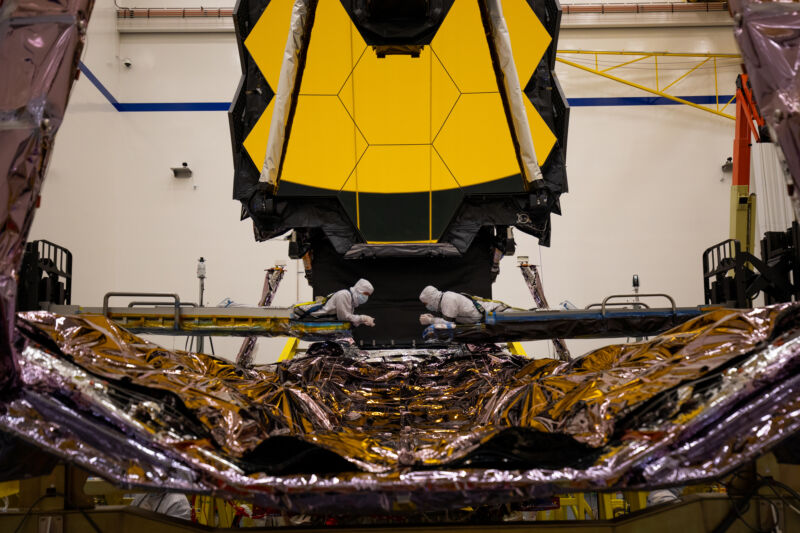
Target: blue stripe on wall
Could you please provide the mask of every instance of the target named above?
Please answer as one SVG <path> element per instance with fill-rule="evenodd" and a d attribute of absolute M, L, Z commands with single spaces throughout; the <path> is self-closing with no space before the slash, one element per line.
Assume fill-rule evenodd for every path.
<path fill-rule="evenodd" d="M 198 111 L 228 111 L 231 103 L 225 102 L 188 102 L 184 103 L 121 103 L 115 106 L 119 112 L 157 112 Z"/>
<path fill-rule="evenodd" d="M 228 111 L 231 102 L 186 102 L 164 103 L 120 103 L 116 99 L 84 63 L 80 61 L 79 66 L 81 71 L 118 112 L 168 112 L 197 111 Z M 651 96 L 641 97 L 610 97 L 568 98 L 568 104 L 573 107 L 637 106 L 668 105 L 683 105 L 677 102 L 663 97 Z M 707 105 L 715 105 L 718 98 L 714 95 L 705 95 L 703 96 L 681 96 L 681 98 L 696 104 Z M 719 95 L 719 101 L 722 105 L 727 104 L 734 95 Z"/>
<path fill-rule="evenodd" d="M 615 106 L 637 106 L 660 105 L 684 105 L 667 98 L 655 96 L 646 96 L 644 97 L 619 97 L 575 98 L 568 98 L 569 105 L 573 107 Z M 714 95 L 705 95 L 703 96 L 681 96 L 677 97 L 693 103 L 703 105 L 715 105 L 718 98 Z M 734 95 L 719 95 L 719 103 L 723 106 L 731 100 Z"/>
<path fill-rule="evenodd" d="M 82 61 L 78 65 L 81 71 L 86 77 L 100 92 L 117 111 L 122 112 L 167 112 L 190 111 L 227 111 L 230 106 L 230 102 L 186 102 L 164 103 L 120 103 Z"/>
<path fill-rule="evenodd" d="M 79 69 L 86 77 L 100 92 L 111 104 L 114 108 L 118 110 L 119 103 L 115 98 L 99 80 L 81 60 L 79 63 Z"/>

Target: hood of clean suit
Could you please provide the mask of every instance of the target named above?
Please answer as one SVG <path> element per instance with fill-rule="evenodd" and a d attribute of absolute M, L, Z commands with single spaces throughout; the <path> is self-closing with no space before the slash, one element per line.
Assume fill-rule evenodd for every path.
<path fill-rule="evenodd" d="M 364 279 L 359 279 L 354 285 L 351 289 L 355 291 L 363 293 L 368 293 L 370 296 L 374 291 L 372 284 L 368 280 Z"/>
<path fill-rule="evenodd" d="M 374 289 L 371 283 L 365 279 L 361 279 L 356 282 L 354 286 L 350 288 L 350 292 L 353 298 L 354 306 L 356 307 L 364 304 L 368 299 L 368 295 L 372 294 Z"/>
<path fill-rule="evenodd" d="M 426 286 L 420 294 L 419 298 L 422 303 L 429 307 L 434 306 L 438 303 L 442 296 L 442 292 L 432 286 Z"/>

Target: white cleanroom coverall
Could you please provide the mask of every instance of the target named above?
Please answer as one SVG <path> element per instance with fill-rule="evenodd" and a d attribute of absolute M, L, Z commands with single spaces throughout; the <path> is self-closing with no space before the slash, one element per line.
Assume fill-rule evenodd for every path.
<path fill-rule="evenodd" d="M 366 325 L 371 326 L 375 325 L 374 318 L 367 315 L 358 315 L 354 313 L 356 307 L 365 303 L 374 290 L 370 282 L 364 279 L 359 279 L 351 289 L 343 289 L 331 295 L 320 309 L 311 313 L 313 317 L 336 316 L 337 320 L 350 322 L 354 326 Z"/>
<path fill-rule="evenodd" d="M 131 506 L 163 514 L 169 516 L 186 520 L 191 520 L 191 507 L 186 496 L 178 493 L 145 493 L 135 495 Z"/>
<path fill-rule="evenodd" d="M 443 292 L 432 286 L 426 286 L 418 297 L 428 310 L 440 314 L 445 318 L 435 317 L 429 314 L 420 315 L 420 321 L 423 325 L 436 324 L 446 324 L 450 322 L 455 322 L 463 324 L 472 324 L 481 322 L 484 317 L 476 308 L 474 302 L 468 297 L 458 293 L 450 291 Z M 480 300 L 480 305 L 486 311 L 509 309 L 507 305 L 501 302 L 486 300 Z"/>

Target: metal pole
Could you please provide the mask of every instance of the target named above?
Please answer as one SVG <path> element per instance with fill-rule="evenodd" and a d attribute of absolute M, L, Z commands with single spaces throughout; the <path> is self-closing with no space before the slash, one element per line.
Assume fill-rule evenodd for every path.
<path fill-rule="evenodd" d="M 197 275 L 199 282 L 199 307 L 204 307 L 203 301 L 204 291 L 204 282 L 206 275 L 206 267 L 204 258 L 200 256 L 197 267 Z M 204 339 L 202 335 L 197 337 L 197 352 L 202 353 L 204 349 Z"/>
<path fill-rule="evenodd" d="M 524 279 L 531 293 L 537 308 L 542 309 L 550 309 L 544 294 L 543 285 L 537 267 L 529 264 L 525 255 L 518 258 L 520 268 Z M 563 361 L 571 361 L 571 355 L 563 339 L 553 338 L 552 341 L 558 358 Z"/>
<path fill-rule="evenodd" d="M 262 307 L 266 307 L 270 305 L 277 291 L 279 285 L 286 271 L 283 265 L 277 265 L 273 268 L 267 269 L 261 296 L 258 303 Z M 243 342 L 237 355 L 236 364 L 242 367 L 251 367 L 253 363 L 252 359 L 255 346 L 257 341 L 256 337 L 247 337 Z"/>
<path fill-rule="evenodd" d="M 640 301 L 639 294 L 640 286 L 640 282 L 638 274 L 634 274 L 632 278 L 632 284 L 634 292 L 634 301 L 635 303 L 633 307 L 635 309 L 639 306 L 635 305 Z M 634 342 L 641 342 L 643 339 L 643 337 L 636 337 Z M 673 307 L 674 310 L 674 304 Z"/>

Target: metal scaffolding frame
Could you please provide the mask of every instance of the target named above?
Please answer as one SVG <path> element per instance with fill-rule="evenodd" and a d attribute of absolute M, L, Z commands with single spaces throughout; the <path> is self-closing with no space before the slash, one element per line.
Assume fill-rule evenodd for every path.
<path fill-rule="evenodd" d="M 689 53 L 613 51 L 570 50 L 558 50 L 556 61 L 564 64 L 643 91 L 682 104 L 735 121 L 735 116 L 724 112 L 734 100 L 735 96 L 722 105 L 719 89 L 719 68 L 718 61 L 722 59 L 738 59 L 742 57 L 738 54 L 712 53 Z M 709 63 L 714 67 L 714 85 L 715 105 L 711 106 L 696 103 L 666 92 Z M 610 73 L 611 71 L 651 59 L 655 75 L 655 87 L 649 87 L 625 78 L 620 75 Z M 668 84 L 662 87 L 659 68 L 659 58 L 668 58 L 671 57 L 692 58 L 698 61 Z M 592 56 L 594 60 L 594 67 L 577 62 L 574 58 L 566 58 L 565 55 Z M 607 57 L 619 56 L 619 63 L 610 65 L 600 65 L 600 56 Z"/>

